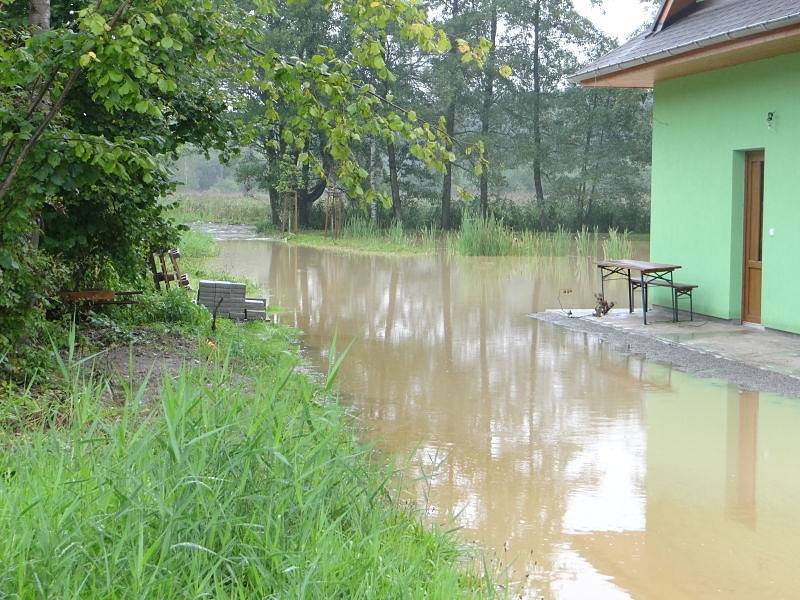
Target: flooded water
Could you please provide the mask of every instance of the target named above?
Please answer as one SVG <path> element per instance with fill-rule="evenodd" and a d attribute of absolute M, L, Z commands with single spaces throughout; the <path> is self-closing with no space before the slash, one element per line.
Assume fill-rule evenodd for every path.
<path fill-rule="evenodd" d="M 533 320 L 527 314 L 549 308 L 592 307 L 597 275 L 589 264 L 568 259 L 472 259 L 449 257 L 374 257 L 325 252 L 263 241 L 225 241 L 219 262 L 226 270 L 254 278 L 271 292 L 271 302 L 289 310 L 276 318 L 302 329 L 310 360 L 323 370 L 330 339 L 355 340 L 340 380 L 346 402 L 352 404 L 368 435 L 388 452 L 413 457 L 419 502 L 435 521 L 459 525 L 463 539 L 486 545 L 507 566 L 516 592 L 524 597 L 556 599 L 798 598 L 800 586 L 800 402 L 740 391 L 721 382 L 704 381 L 610 350 L 596 339 Z M 615 288 L 608 296 L 624 305 L 625 289 Z"/>

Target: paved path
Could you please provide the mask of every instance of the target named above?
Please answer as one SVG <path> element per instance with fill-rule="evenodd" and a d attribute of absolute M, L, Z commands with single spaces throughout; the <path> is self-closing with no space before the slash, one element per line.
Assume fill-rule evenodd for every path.
<path fill-rule="evenodd" d="M 672 324 L 670 311 L 657 308 L 648 312 L 648 326 L 643 325 L 640 309 L 631 314 L 626 310 L 615 310 L 605 317 L 595 318 L 592 310 L 574 310 L 570 316 L 559 309 L 531 315 L 535 318 L 586 333 L 598 335 L 624 352 L 641 355 L 650 360 L 667 363 L 697 376 L 728 380 L 745 389 L 777 393 L 781 395 L 800 398 L 800 335 L 791 334 L 739 325 L 728 321 L 696 316 L 694 322 L 684 321 Z"/>

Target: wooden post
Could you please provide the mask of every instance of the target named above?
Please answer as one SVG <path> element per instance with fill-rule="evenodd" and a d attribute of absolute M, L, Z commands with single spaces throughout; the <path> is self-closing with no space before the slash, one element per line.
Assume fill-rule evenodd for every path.
<path fill-rule="evenodd" d="M 165 283 L 166 289 L 170 289 L 169 276 L 164 253 L 160 253 L 159 256 Z"/>
<path fill-rule="evenodd" d="M 160 281 L 159 279 L 158 272 L 153 253 L 149 252 L 148 261 L 152 274 L 155 287 L 157 291 L 161 291 Z"/>
<path fill-rule="evenodd" d="M 336 232 L 335 237 L 338 239 L 341 233 L 341 201 L 337 194 L 336 202 L 335 207 Z"/>

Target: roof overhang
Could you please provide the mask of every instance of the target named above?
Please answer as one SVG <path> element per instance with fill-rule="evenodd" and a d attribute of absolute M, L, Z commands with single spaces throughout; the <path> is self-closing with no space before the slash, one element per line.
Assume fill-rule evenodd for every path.
<path fill-rule="evenodd" d="M 763 24 L 698 41 L 689 45 L 646 56 L 598 70 L 582 72 L 570 77 L 570 81 L 589 87 L 636 88 L 653 88 L 656 82 L 795 52 L 800 52 L 800 18 L 794 17 L 783 21 Z"/>

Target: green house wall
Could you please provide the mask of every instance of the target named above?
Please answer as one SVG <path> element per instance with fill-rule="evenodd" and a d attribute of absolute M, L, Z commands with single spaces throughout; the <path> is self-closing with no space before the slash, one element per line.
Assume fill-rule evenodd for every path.
<path fill-rule="evenodd" d="M 800 54 L 791 54 L 658 83 L 654 91 L 651 252 L 652 261 L 679 264 L 683 267 L 676 276 L 682 282 L 700 284 L 695 293 L 695 310 L 700 313 L 728 319 L 741 319 L 744 182 L 744 156 L 748 150 L 765 149 L 762 322 L 767 327 L 800 333 L 800 132 Z M 774 112 L 773 127 L 768 127 L 767 116 Z M 670 301 L 662 295 L 655 301 L 664 305 Z"/>

